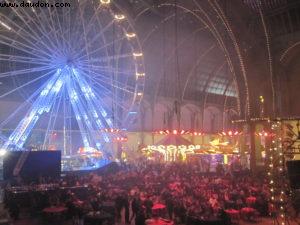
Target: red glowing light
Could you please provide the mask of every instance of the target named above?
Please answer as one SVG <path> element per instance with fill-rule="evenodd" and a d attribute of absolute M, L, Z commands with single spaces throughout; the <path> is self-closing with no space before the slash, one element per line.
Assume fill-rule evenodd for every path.
<path fill-rule="evenodd" d="M 121 132 L 119 131 L 121 130 L 112 128 L 108 129 L 107 128 L 102 130 L 103 132 L 112 133 L 116 133 Z"/>
<path fill-rule="evenodd" d="M 116 142 L 126 142 L 128 139 L 129 138 L 123 137 L 118 137 L 113 140 Z"/>
<path fill-rule="evenodd" d="M 197 136 L 199 136 L 204 135 L 200 132 L 193 132 L 192 135 Z"/>
<path fill-rule="evenodd" d="M 235 131 L 229 130 L 231 131 L 226 131 L 228 132 L 224 131 L 220 133 L 219 134 L 219 135 L 224 136 L 236 136 L 242 133 L 238 132 L 240 131 Z"/>
<path fill-rule="evenodd" d="M 167 134 L 180 135 L 188 134 L 191 132 L 184 130 L 180 130 L 174 129 L 176 130 L 162 130 L 154 132 L 156 134 L 164 134 L 169 135 Z M 195 132 L 195 135 L 197 135 L 197 132 Z"/>
<path fill-rule="evenodd" d="M 267 137 L 271 137 L 275 135 L 273 133 L 265 132 L 267 131 L 262 131 L 258 133 L 255 133 L 256 135 L 262 137 L 262 136 Z"/>

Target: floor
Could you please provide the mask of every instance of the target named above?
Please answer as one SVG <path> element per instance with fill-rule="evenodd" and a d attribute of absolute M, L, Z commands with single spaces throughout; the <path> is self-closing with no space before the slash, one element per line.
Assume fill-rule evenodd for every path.
<path fill-rule="evenodd" d="M 23 219 L 21 219 L 16 221 L 12 221 L 9 225 L 51 225 L 55 224 L 56 225 L 73 225 L 72 221 L 65 221 L 60 223 L 54 221 L 50 223 L 46 223 L 39 218 L 30 218 L 24 214 L 19 216 Z M 258 218 L 256 222 L 248 222 L 241 220 L 239 221 L 238 225 L 286 225 L 300 225 L 300 218 L 298 218 L 298 222 L 294 221 L 288 221 L 287 220 L 285 224 L 279 223 L 277 223 L 270 218 Z M 122 221 L 118 223 L 114 224 L 117 225 L 125 225 L 124 215 L 124 211 L 123 209 L 122 216 Z M 4 209 L 2 208 L 0 203 L 0 210 L 2 213 Z M 135 225 L 134 220 L 133 220 L 131 224 L 131 225 Z M 75 224 L 78 225 L 84 225 L 83 223 L 81 224 Z M 4 224 L 2 223 L 0 221 L 0 225 Z M 5 224 L 6 225 L 8 225 L 9 224 Z"/>
<path fill-rule="evenodd" d="M 275 225 L 282 225 L 280 224 L 276 224 L 272 219 L 268 218 L 259 218 L 259 221 L 255 222 L 249 222 L 241 221 L 240 220 L 239 225 Z M 36 219 L 24 219 L 22 220 L 16 221 L 10 224 L 13 225 L 44 225 L 44 223 L 40 223 L 42 222 Z M 289 225 L 287 224 L 294 225 L 300 225 L 300 219 L 298 223 L 294 221 L 286 222 L 285 225 Z M 72 222 L 70 221 L 66 222 L 60 224 L 62 225 L 72 225 Z M 116 223 L 116 225 L 125 225 L 125 223 Z M 131 225 L 135 225 L 133 221 Z M 56 225 L 59 225 L 57 222 Z"/>

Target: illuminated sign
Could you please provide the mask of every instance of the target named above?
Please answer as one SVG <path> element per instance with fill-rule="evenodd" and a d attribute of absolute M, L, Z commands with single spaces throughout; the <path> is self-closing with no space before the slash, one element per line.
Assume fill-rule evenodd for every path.
<path fill-rule="evenodd" d="M 187 145 L 189 146 L 183 145 L 178 145 L 180 146 L 172 145 L 149 145 L 145 148 L 143 148 L 143 150 L 164 152 L 167 151 L 175 151 L 177 150 L 186 152 L 187 151 L 193 152 L 195 150 L 200 150 L 202 146 L 200 145 Z"/>
<path fill-rule="evenodd" d="M 202 146 L 198 145 L 178 145 L 180 146 L 172 145 L 148 145 L 148 146 L 142 149 L 142 151 L 149 151 L 151 152 L 156 151 L 162 153 L 165 161 L 174 161 L 179 157 L 177 156 L 181 155 L 183 160 L 187 159 L 186 158 L 186 154 L 189 153 L 194 153 L 195 150 L 200 150 Z"/>

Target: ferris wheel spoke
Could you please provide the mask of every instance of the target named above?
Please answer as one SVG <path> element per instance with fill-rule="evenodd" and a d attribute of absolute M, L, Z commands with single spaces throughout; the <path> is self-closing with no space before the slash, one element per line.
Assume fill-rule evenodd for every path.
<path fill-rule="evenodd" d="M 52 52 L 50 48 L 49 48 L 47 44 L 46 44 L 41 40 L 40 35 L 35 32 L 32 27 L 28 25 L 28 21 L 25 20 L 16 9 L 12 7 L 13 12 L 19 17 L 19 19 L 23 21 L 24 27 L 21 27 L 11 20 L 9 20 L 10 22 L 11 23 L 24 33 L 30 38 L 31 38 L 34 44 L 32 45 L 34 46 L 38 44 L 36 43 L 40 43 L 43 47 L 49 51 L 48 54 Z M 19 32 L 13 32 L 20 36 L 23 36 L 18 33 Z M 14 29 L 11 30 L 15 31 Z"/>
<path fill-rule="evenodd" d="M 85 38 L 84 40 L 85 35 L 83 35 L 84 30 L 83 26 L 82 15 L 82 9 L 86 7 L 82 6 L 83 3 L 82 2 L 78 2 L 78 10 L 76 10 L 76 14 L 73 16 L 72 17 L 72 29 L 73 27 L 72 33 L 72 37 L 70 34 L 70 42 L 75 51 L 74 52 L 75 58 L 76 56 L 78 51 L 83 50 L 84 50 L 83 48 L 85 45 Z"/>
<path fill-rule="evenodd" d="M 69 47 L 67 48 L 72 49 L 72 46 L 70 41 L 71 33 L 71 9 L 68 7 L 63 7 L 63 12 L 64 24 L 67 24 L 67 28 L 69 29 L 63 29 L 63 37 L 65 41 L 65 44 Z M 66 4 L 65 0 L 63 0 L 63 4 L 64 3 Z"/>
<path fill-rule="evenodd" d="M 24 18 L 24 23 L 28 24 L 28 26 L 32 27 L 33 30 L 37 30 L 34 32 L 32 32 L 36 35 L 38 35 L 39 39 L 40 40 L 41 40 L 40 36 L 41 36 L 45 39 L 47 39 L 47 43 L 50 47 L 54 47 L 54 45 L 51 40 L 52 40 L 51 36 L 52 32 L 51 26 L 49 26 L 49 24 L 48 19 L 50 18 L 44 16 L 44 10 L 38 10 L 38 11 L 33 8 L 32 7 L 33 11 L 28 13 L 26 9 L 19 9 L 23 12 Z M 47 26 L 48 28 L 48 29 L 46 28 Z"/>
<path fill-rule="evenodd" d="M 90 55 L 89 43 L 87 39 L 87 35 L 86 31 L 83 17 L 83 13 L 81 7 L 79 7 L 79 12 L 81 20 L 80 20 L 83 30 L 83 42 L 85 43 L 84 45 L 84 49 L 83 47 L 84 53 L 85 51 L 88 57 L 89 60 L 91 58 L 89 57 Z"/>
<path fill-rule="evenodd" d="M 47 60 L 49 60 L 50 56 L 49 54 L 36 48 L 20 42 L 16 40 L 12 40 L 11 38 L 7 37 L 4 36 L 0 34 L 0 43 L 7 46 L 21 51 L 35 57 Z M 39 54 L 39 55 L 37 54 L 38 52 Z"/>
<path fill-rule="evenodd" d="M 130 90 L 129 90 L 125 88 L 123 87 L 125 86 L 119 86 L 115 84 L 109 84 L 109 83 L 104 81 L 103 79 L 91 78 L 92 79 L 99 85 L 101 85 L 103 87 L 105 85 L 110 85 L 112 89 L 113 88 L 114 88 L 118 90 L 132 95 L 135 94 L 134 89 Z M 121 85 L 120 82 L 119 84 Z"/>
<path fill-rule="evenodd" d="M 39 36 L 39 40 L 43 43 L 40 44 L 45 45 L 46 45 L 48 49 L 52 54 L 54 53 L 55 56 L 56 52 L 53 52 L 53 47 L 54 48 L 56 47 L 55 43 L 53 41 L 53 37 L 51 37 L 53 33 L 57 33 L 56 32 L 50 25 L 48 21 L 49 19 L 49 17 L 45 17 L 45 14 L 43 9 L 39 9 L 39 14 L 36 14 L 36 19 L 31 19 L 31 24 L 34 25 L 33 33 L 37 35 L 39 35 L 38 33 L 35 32 L 35 30 L 42 34 L 43 39 L 40 38 L 40 36 Z M 26 14 L 26 18 L 31 18 L 31 16 L 27 13 L 25 9 L 23 9 L 24 14 Z M 47 44 L 45 44 L 44 38 L 45 39 Z M 48 29 L 44 26 L 47 25 Z M 35 12 L 37 12 L 36 9 Z"/>
<path fill-rule="evenodd" d="M 120 42 L 124 40 L 125 38 L 126 37 L 121 37 L 123 38 L 120 38 L 114 41 L 112 41 L 108 43 L 106 43 L 98 48 L 97 48 L 90 52 L 90 54 L 93 54 L 98 53 L 98 52 L 103 50 L 104 49 L 108 48 L 109 46 L 113 46 L 113 45 L 117 43 L 115 42 Z M 85 58 L 88 56 L 86 55 L 81 55 L 79 58 L 80 59 Z M 111 57 L 111 59 L 115 56 L 108 56 L 106 57 Z"/>
<path fill-rule="evenodd" d="M 126 85 L 126 84 L 118 82 L 119 81 L 114 81 L 114 84 L 112 84 L 112 82 L 110 78 L 103 76 L 105 75 L 100 75 L 97 73 L 90 71 L 90 73 L 88 76 L 88 70 L 85 76 L 90 79 L 93 79 L 94 81 L 101 82 L 103 86 L 104 85 L 107 85 L 108 87 L 115 88 L 119 89 L 128 93 L 134 94 L 134 90 L 133 88 L 130 90 L 131 87 Z M 94 76 L 89 76 L 92 75 Z M 127 88 L 129 89 L 126 89 Z"/>
<path fill-rule="evenodd" d="M 104 85 L 109 86 L 109 87 L 118 89 L 123 91 L 127 93 L 134 94 L 134 88 L 131 87 L 126 85 L 126 84 L 118 82 L 119 81 L 114 81 L 114 84 L 112 84 L 111 79 L 105 78 L 105 77 L 103 74 L 100 79 L 98 73 L 96 78 L 96 76 L 92 77 L 90 77 L 88 78 L 95 80 L 93 81 L 101 82 L 103 86 Z M 93 72 L 89 72 L 93 74 L 95 73 Z M 121 86 L 118 86 L 119 85 Z"/>
<path fill-rule="evenodd" d="M 32 18 L 25 9 L 22 9 L 22 10 L 26 17 L 27 18 L 31 18 L 30 22 L 30 27 L 33 33 L 38 37 L 41 42 L 42 45 L 46 45 L 48 50 L 53 54 L 54 52 L 54 56 L 56 53 L 51 49 L 55 48 L 55 46 L 53 42 L 50 34 L 54 32 L 52 30 L 48 31 L 50 30 L 47 31 L 44 26 L 44 23 L 48 22 L 48 18 L 45 20 L 41 21 L 39 16 L 37 16 L 37 19 Z M 43 41 L 40 37 L 42 36 L 44 40 Z M 40 10 L 40 12 L 43 12 L 45 10 Z M 47 44 L 43 43 L 45 42 L 46 39 Z M 39 21 L 37 24 L 36 20 Z M 51 29 L 51 28 L 49 25 L 48 27 Z M 25 21 L 25 20 L 26 19 L 22 20 Z M 37 33 L 38 32 L 40 33 Z"/>
<path fill-rule="evenodd" d="M 112 103 L 111 104 L 105 101 L 106 100 L 101 100 L 104 98 L 102 98 L 96 93 L 95 92 L 96 97 L 97 97 L 95 101 L 96 106 L 97 105 L 101 105 L 105 107 L 106 109 L 106 111 L 111 111 L 107 109 L 112 108 L 112 105 L 116 105 L 117 106 L 121 109 L 126 111 L 127 109 L 128 111 L 128 106 L 125 105 L 115 101 Z M 110 99 L 112 95 L 110 90 L 106 89 L 108 88 L 103 87 L 103 89 L 106 91 L 101 93 L 103 95 L 108 99 Z"/>
<path fill-rule="evenodd" d="M 106 72 L 108 72 L 112 74 L 120 74 L 124 75 L 131 76 L 131 77 L 135 75 L 135 72 L 133 71 L 124 71 L 126 70 L 119 71 L 109 66 L 100 66 L 92 65 L 88 65 L 85 63 L 80 65 L 81 68 L 86 68 L 86 69 L 90 68 L 96 72 L 97 71 L 101 72 L 100 75 L 98 76 L 104 76 L 101 73 Z M 106 75 L 105 77 L 107 77 Z"/>
<path fill-rule="evenodd" d="M 51 39 L 52 43 L 52 48 L 54 48 L 60 46 L 61 46 L 61 44 L 58 40 L 57 32 L 58 32 L 55 26 L 54 27 L 54 22 L 52 14 L 52 12 L 50 9 L 50 7 L 47 7 L 48 14 L 42 10 L 38 13 L 35 11 L 36 18 L 38 21 L 37 25 L 38 24 L 40 24 L 45 33 L 48 33 L 49 39 Z M 51 32 L 49 32 L 45 26 L 47 26 L 50 31 Z M 61 49 L 63 48 L 58 48 Z"/>
<path fill-rule="evenodd" d="M 91 132 L 94 131 L 91 121 L 89 120 L 87 115 L 90 113 L 86 111 L 87 107 L 82 103 L 82 99 L 80 95 L 79 95 L 74 91 L 76 90 L 74 82 L 72 82 L 69 78 L 67 81 L 67 87 L 69 95 L 69 96 L 76 95 L 76 98 L 73 98 L 73 100 L 71 100 L 71 104 L 75 113 L 78 124 L 81 131 L 83 142 L 85 147 L 90 147 L 90 142 L 92 140 L 87 138 L 86 134 L 90 133 L 89 137 L 93 139 L 94 143 L 98 143 L 94 136 Z M 98 124 L 101 125 L 101 123 Z"/>
<path fill-rule="evenodd" d="M 101 79 L 99 78 L 97 79 L 96 77 L 92 77 L 89 75 L 88 74 L 89 72 L 93 74 L 95 74 L 94 72 L 85 70 L 86 69 L 81 69 L 81 71 L 87 71 L 85 72 L 87 73 L 83 72 L 83 75 L 89 79 L 93 79 L 95 81 L 99 83 L 100 82 L 102 83 L 101 86 L 106 85 L 110 86 L 110 87 L 119 89 L 128 93 L 134 94 L 135 93 L 134 90 L 129 90 L 125 88 L 129 86 L 126 86 L 125 84 L 117 82 L 116 80 L 115 83 L 121 85 L 119 86 L 115 85 L 111 83 L 111 79 L 108 78 L 103 75 L 102 74 Z M 106 79 L 107 81 L 103 80 Z M 99 74 L 96 75 L 99 76 Z"/>
<path fill-rule="evenodd" d="M 100 29 L 104 28 L 103 27 L 101 17 L 100 19 L 98 15 L 97 18 L 97 22 L 100 26 Z M 101 40 L 103 44 L 107 43 L 107 37 L 104 35 L 102 35 L 101 38 Z M 109 55 L 109 50 L 108 48 L 104 48 L 103 53 L 106 57 L 107 56 Z M 108 64 L 111 68 L 112 67 L 114 66 L 110 63 L 112 62 L 108 62 Z M 92 60 L 93 60 L 93 58 L 89 59 Z"/>
<path fill-rule="evenodd" d="M 101 98 L 97 93 L 95 94 L 97 97 L 97 102 L 98 100 L 101 104 L 106 106 L 106 108 L 109 108 L 113 106 L 112 105 L 117 105 L 120 109 L 121 109 L 125 111 L 129 110 L 128 109 L 128 105 L 122 104 L 121 102 L 114 100 L 113 101 L 113 102 L 111 106 L 109 103 L 108 103 L 104 100 L 102 100 L 102 96 Z M 109 99 L 113 96 L 112 95 L 111 91 L 104 86 L 100 84 L 99 83 L 100 88 L 104 91 L 100 94 L 102 95 L 108 99 Z"/>
<path fill-rule="evenodd" d="M 33 95 L 31 99 L 22 103 L 14 112 L 9 115 L 9 117 L 8 117 L 3 121 L 0 123 L 0 127 L 2 130 L 4 126 L 8 124 L 11 120 L 15 120 L 15 118 L 17 114 L 18 113 L 23 109 L 30 104 L 29 102 L 32 98 L 36 97 L 39 93 L 35 93 L 35 95 Z"/>
<path fill-rule="evenodd" d="M 49 133 L 54 131 L 56 122 L 59 114 L 58 112 L 59 112 L 60 107 L 59 107 L 63 99 L 62 97 L 62 95 L 63 97 L 62 92 L 60 92 L 58 97 L 57 97 L 52 109 L 53 109 L 53 110 L 47 129 L 47 134 L 46 132 L 45 137 L 48 137 L 48 146 L 50 145 L 50 141 L 51 141 L 49 137 Z M 55 103 L 57 103 L 56 107 L 55 104 Z M 48 128 L 49 126 L 49 130 Z"/>
<path fill-rule="evenodd" d="M 11 71 L 0 73 L 0 78 L 11 76 L 11 77 L 25 74 L 29 74 L 35 72 L 39 72 L 51 69 L 55 69 L 54 68 L 53 66 L 40 66 L 42 67 L 38 67 L 29 69 L 25 69 L 13 71 Z"/>
<path fill-rule="evenodd" d="M 0 127 L 1 128 L 2 128 L 13 119 L 14 119 L 14 118 L 17 114 L 18 113 L 24 108 L 28 105 L 31 105 L 31 101 L 36 97 L 39 95 L 40 95 L 41 91 L 45 88 L 46 85 L 45 84 L 40 87 L 28 98 L 12 113 L 10 115 L 5 121 L 1 122 Z"/>
<path fill-rule="evenodd" d="M 62 36 L 61 36 L 64 41 L 65 45 L 67 45 L 67 48 L 70 49 L 71 45 L 69 41 L 70 26 L 70 11 L 71 11 L 70 7 L 62 7 L 63 24 L 65 24 L 67 25 L 63 27 L 67 27 L 67 29 L 62 29 Z M 56 34 L 56 41 L 60 40 L 58 38 Z M 48 10 L 51 15 L 51 11 L 49 7 Z M 61 1 L 65 4 L 66 3 L 65 0 Z M 54 24 L 53 21 L 52 24 Z"/>
<path fill-rule="evenodd" d="M 63 14 L 60 16 L 58 11 L 58 7 L 54 7 L 54 13 L 55 11 L 54 15 L 55 15 L 58 27 L 58 31 L 60 32 L 59 38 L 60 36 L 60 40 L 57 41 L 61 41 L 62 49 L 61 47 L 62 51 L 67 50 L 67 45 L 66 47 L 67 43 L 66 45 L 67 42 L 67 39 L 65 39 L 64 34 L 64 30 L 62 22 L 64 21 L 61 21 L 60 17 L 62 18 L 64 18 L 65 15 Z"/>
<path fill-rule="evenodd" d="M 35 44 L 37 41 L 38 40 L 31 36 L 33 35 L 29 33 L 25 30 L 25 29 L 17 24 L 17 23 L 10 19 L 6 16 L 1 13 L 0 14 L 0 18 L 5 18 L 5 20 L 1 19 L 2 24 L 4 22 L 6 25 L 9 32 L 12 32 L 21 38 L 26 42 L 31 44 L 31 47 L 34 47 L 34 45 L 32 41 L 30 41 L 27 37 L 26 39 L 22 36 L 26 35 L 30 38 L 32 38 L 34 42 Z M 22 31 L 23 33 L 23 35 L 20 35 L 19 32 Z M 18 30 L 14 29 L 17 28 L 18 28 Z M 7 22 L 8 20 L 8 24 Z"/>
<path fill-rule="evenodd" d="M 106 62 L 118 59 L 127 58 L 133 58 L 133 54 L 131 53 L 126 53 L 128 54 L 124 54 L 116 56 L 107 56 L 97 59 L 98 60 L 92 59 L 96 61 L 98 62 L 96 63 L 102 62 Z M 89 63 L 89 60 L 84 60 L 81 62 L 85 63 Z"/>
<path fill-rule="evenodd" d="M 87 106 L 83 107 L 88 109 L 89 112 L 92 113 L 91 118 L 95 118 L 97 127 L 98 126 L 100 126 L 100 130 L 101 129 L 103 125 L 99 120 L 98 122 L 99 115 L 101 115 L 104 122 L 106 124 L 105 127 L 109 127 L 113 125 L 111 119 L 107 117 L 107 112 L 111 110 L 108 110 L 109 107 L 105 108 L 106 104 L 103 104 L 103 102 L 98 103 L 100 98 L 99 98 L 92 89 L 86 79 L 81 75 L 79 75 L 83 73 L 79 73 L 77 72 L 79 71 L 75 70 L 74 74 L 80 89 L 84 93 L 83 97 L 85 98 Z M 98 115 L 97 111 L 101 111 Z M 89 92 L 85 91 L 87 90 L 91 90 Z"/>
<path fill-rule="evenodd" d="M 49 133 L 51 126 L 52 121 L 54 112 L 56 110 L 53 110 L 59 108 L 57 107 L 56 106 L 58 101 L 56 101 L 53 105 L 53 106 L 50 111 L 49 118 L 49 120 L 46 130 L 43 143 L 43 149 L 46 149 L 46 141 L 49 140 L 50 140 L 50 136 Z M 58 98 L 61 99 L 61 97 Z M 49 147 L 49 142 L 48 145 Z"/>
<path fill-rule="evenodd" d="M 104 33 L 105 30 L 102 29 L 106 29 L 106 31 L 109 27 L 105 28 L 107 27 L 102 27 L 101 21 L 99 19 L 99 14 L 101 9 L 101 5 L 100 5 L 96 8 L 94 8 L 94 12 L 89 21 L 87 23 L 86 32 L 88 35 L 91 30 L 93 33 L 94 29 L 93 31 L 94 22 L 97 21 L 97 22 L 101 27 L 100 31 L 101 30 Z"/>
<path fill-rule="evenodd" d="M 26 87 L 27 86 L 32 84 L 38 81 L 52 73 L 55 70 L 51 71 L 41 76 L 36 77 L 38 78 L 33 79 L 28 82 L 26 82 L 26 83 L 19 86 L 5 93 L 0 95 L 0 99 L 1 98 L 5 97 L 21 89 Z"/>
<path fill-rule="evenodd" d="M 92 40 L 89 40 L 88 46 L 86 47 L 92 46 L 96 40 L 98 40 L 99 37 L 104 34 L 104 32 L 110 28 L 114 23 L 114 20 L 112 20 L 112 21 L 103 28 L 102 28 L 101 32 L 97 33 L 98 34 L 94 36 Z M 76 56 L 79 56 L 83 54 L 84 52 L 83 46 L 81 45 L 82 46 L 78 46 L 80 50 Z M 108 46 L 109 46 L 108 44 L 107 46 L 105 45 L 101 47 L 104 48 Z M 110 45 L 113 44 L 113 42 L 110 44 Z M 124 38 L 125 37 L 121 38 L 124 39 Z"/>
<path fill-rule="evenodd" d="M 100 81 L 93 78 L 90 78 L 88 75 L 81 71 L 82 75 L 85 76 L 90 79 L 97 83 L 97 85 L 99 85 L 100 86 L 102 91 L 101 94 L 105 95 L 106 97 L 111 98 L 112 94 L 112 91 L 108 88 L 107 83 L 105 84 L 98 82 Z M 126 109 L 126 106 L 121 104 L 122 103 L 117 103 L 118 105 L 124 109 Z M 131 94 L 133 95 L 134 93 L 127 90 L 126 91 L 126 92 Z M 100 100 L 101 99 L 99 95 L 99 98 L 96 98 Z M 111 85 L 110 83 L 109 85 Z"/>
<path fill-rule="evenodd" d="M 1 54 L 0 52 L 0 61 L 7 62 L 24 63 L 36 65 L 48 65 L 48 62 L 39 60 L 40 59 L 24 56 L 13 55 L 5 54 Z"/>
<path fill-rule="evenodd" d="M 98 96 L 96 103 L 99 104 L 103 105 L 108 108 L 113 108 L 112 105 L 115 105 L 121 109 L 125 111 L 129 110 L 128 109 L 128 106 L 125 105 L 120 103 L 121 102 L 114 101 L 110 104 L 106 102 L 96 94 L 96 96 Z M 108 98 L 108 99 L 111 98 L 111 94 L 104 94 L 104 96 Z"/>

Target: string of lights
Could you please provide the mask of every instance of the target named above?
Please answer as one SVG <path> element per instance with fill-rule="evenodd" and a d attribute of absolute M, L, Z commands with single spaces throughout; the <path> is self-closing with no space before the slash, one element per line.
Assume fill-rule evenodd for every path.
<path fill-rule="evenodd" d="M 269 178 L 269 185 L 271 196 L 271 207 L 277 210 L 279 214 L 279 218 L 275 218 L 281 225 L 285 225 L 287 220 L 286 212 L 286 208 L 287 198 L 285 194 L 286 192 L 285 180 L 282 178 L 284 174 L 285 169 L 284 162 L 284 157 L 282 145 L 282 125 L 281 121 L 273 121 L 271 127 L 272 133 L 275 135 L 271 135 L 271 142 L 269 152 L 269 170 L 268 174 Z"/>

